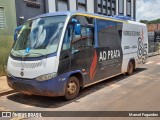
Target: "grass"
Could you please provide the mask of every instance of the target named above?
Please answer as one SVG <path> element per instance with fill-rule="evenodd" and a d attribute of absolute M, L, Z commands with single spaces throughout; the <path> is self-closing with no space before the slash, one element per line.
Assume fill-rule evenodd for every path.
<path fill-rule="evenodd" d="M 0 76 L 1 76 L 5 75 L 4 66 L 7 65 L 7 61 L 11 48 L 13 44 L 13 36 L 11 35 L 0 35 Z"/>

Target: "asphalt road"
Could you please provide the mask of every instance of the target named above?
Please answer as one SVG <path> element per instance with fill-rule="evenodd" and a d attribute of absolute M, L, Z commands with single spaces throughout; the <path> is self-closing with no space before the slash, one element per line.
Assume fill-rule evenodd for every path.
<path fill-rule="evenodd" d="M 0 98 L 0 111 L 8 111 L 6 110 L 13 111 L 160 111 L 160 56 L 155 56 L 150 58 L 149 58 L 147 63 L 141 67 L 136 70 L 133 75 L 129 76 L 120 75 L 111 79 L 102 82 L 86 88 L 81 91 L 79 96 L 75 100 L 69 101 L 65 101 L 62 97 L 50 98 L 52 97 L 31 96 L 25 95 L 18 93 L 11 94 L 1 97 Z M 137 117 L 125 118 L 118 118 L 108 117 L 107 120 L 119 119 L 122 120 L 160 120 L 160 116 L 159 118 L 152 117 L 152 118 L 142 118 Z M 82 120 L 92 120 L 107 119 L 105 118 L 94 118 L 89 117 L 85 118 L 76 118 Z M 75 120 L 75 118 L 54 118 L 55 119 L 66 119 L 71 120 L 71 119 Z M 45 119 L 44 117 L 40 119 Z"/>

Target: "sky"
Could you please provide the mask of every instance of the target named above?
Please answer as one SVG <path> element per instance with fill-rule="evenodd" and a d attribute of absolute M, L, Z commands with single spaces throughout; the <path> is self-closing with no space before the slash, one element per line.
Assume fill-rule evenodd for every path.
<path fill-rule="evenodd" d="M 137 9 L 136 18 L 137 21 L 142 20 L 152 20 L 160 18 L 160 0 L 136 0 L 137 4 L 137 8 L 135 9 Z"/>

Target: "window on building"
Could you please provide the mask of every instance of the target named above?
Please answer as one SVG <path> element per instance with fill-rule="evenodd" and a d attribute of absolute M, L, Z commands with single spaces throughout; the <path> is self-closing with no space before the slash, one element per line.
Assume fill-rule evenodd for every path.
<path fill-rule="evenodd" d="M 107 0 L 103 0 L 102 3 L 103 1 L 102 9 L 103 13 L 102 11 L 103 15 L 108 15 L 107 12 Z"/>
<path fill-rule="evenodd" d="M 77 0 L 77 10 L 82 11 L 87 11 L 87 1 L 85 0 Z"/>
<path fill-rule="evenodd" d="M 102 0 L 98 0 L 98 6 L 97 4 L 98 11 L 97 12 L 98 14 L 102 14 L 103 12 L 102 8 L 103 10 L 103 1 Z"/>
<path fill-rule="evenodd" d="M 115 8 L 116 5 L 115 0 L 112 0 L 112 8 Z"/>
<path fill-rule="evenodd" d="M 114 9 L 112 9 L 112 15 L 115 15 L 116 14 Z"/>
<path fill-rule="evenodd" d="M 4 29 L 5 27 L 5 20 L 4 7 L 0 7 L 0 29 Z"/>
<path fill-rule="evenodd" d="M 111 4 L 110 2 L 112 10 L 112 11 L 111 15 L 115 15 L 116 13 L 116 6 L 115 8 L 116 4 L 115 0 L 111 0 Z"/>
<path fill-rule="evenodd" d="M 96 7 L 95 10 L 97 10 L 96 13 L 110 16 L 111 15 L 115 15 L 116 11 L 115 13 L 116 8 L 115 10 L 116 6 L 115 8 L 116 4 L 116 1 L 114 0 L 97 0 L 97 4 L 96 2 L 97 5 L 94 7 Z"/>
<path fill-rule="evenodd" d="M 127 6 L 126 4 L 127 7 L 126 8 L 127 16 L 131 16 L 131 0 L 127 0 L 127 4 L 126 2 Z"/>
<path fill-rule="evenodd" d="M 109 7 L 111 7 L 110 0 L 108 0 L 107 5 Z"/>
<path fill-rule="evenodd" d="M 124 0 L 119 0 L 118 8 L 120 8 L 118 10 L 120 15 L 123 15 L 124 11 Z"/>
<path fill-rule="evenodd" d="M 133 18 L 136 19 L 136 2 L 137 1 L 133 0 Z"/>
<path fill-rule="evenodd" d="M 68 11 L 69 9 L 69 4 L 68 0 L 56 0 L 56 11 Z"/>

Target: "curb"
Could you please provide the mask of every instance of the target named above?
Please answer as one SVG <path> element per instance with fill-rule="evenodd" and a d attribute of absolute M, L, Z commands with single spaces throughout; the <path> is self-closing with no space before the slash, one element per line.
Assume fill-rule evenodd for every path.
<path fill-rule="evenodd" d="M 15 90 L 7 90 L 9 91 L 5 91 L 0 93 L 0 97 L 3 96 L 16 92 Z"/>
<path fill-rule="evenodd" d="M 150 57 L 160 55 L 160 53 L 154 52 L 152 53 L 148 53 L 148 57 Z"/>

